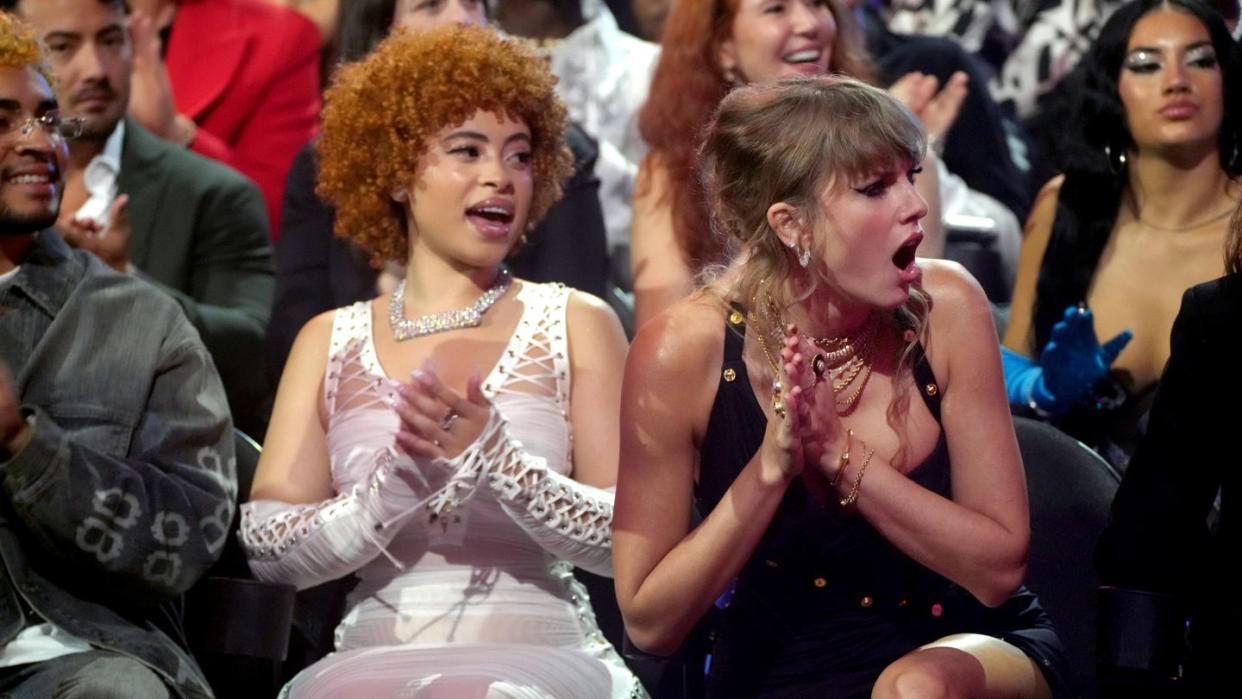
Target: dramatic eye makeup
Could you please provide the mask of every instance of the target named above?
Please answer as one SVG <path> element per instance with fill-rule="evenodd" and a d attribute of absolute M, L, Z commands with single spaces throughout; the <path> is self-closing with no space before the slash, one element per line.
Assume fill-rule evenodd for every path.
<path fill-rule="evenodd" d="M 1154 72 L 1162 68 L 1165 62 L 1165 55 L 1162 50 L 1149 47 L 1139 47 L 1132 50 L 1125 58 L 1124 69 L 1134 73 L 1149 73 Z M 1184 65 L 1199 68 L 1215 68 L 1217 64 L 1216 51 L 1210 43 L 1204 42 L 1190 46 L 1185 49 L 1182 58 Z"/>

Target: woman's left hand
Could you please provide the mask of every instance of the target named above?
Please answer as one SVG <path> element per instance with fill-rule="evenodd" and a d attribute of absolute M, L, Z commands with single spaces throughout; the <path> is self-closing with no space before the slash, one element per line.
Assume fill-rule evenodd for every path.
<path fill-rule="evenodd" d="M 412 457 L 453 459 L 479 438 L 487 423 L 493 407 L 481 391 L 481 379 L 476 375 L 468 379 L 465 396 L 442 384 L 434 372 L 426 369 L 414 370 L 410 382 L 401 384 L 396 409 L 402 424 L 396 436 L 397 447 Z"/>
<path fill-rule="evenodd" d="M 807 485 L 818 499 L 826 499 L 828 485 L 821 476 L 831 479 L 836 475 L 839 450 L 845 431 L 836 409 L 836 396 L 829 378 L 816 376 L 811 368 L 816 350 L 803 341 L 795 327 L 789 325 L 785 330 L 781 352 L 782 359 L 790 368 L 789 379 L 791 386 L 804 386 L 803 400 L 799 401 L 799 436 L 805 461 L 811 468 L 803 472 Z"/>

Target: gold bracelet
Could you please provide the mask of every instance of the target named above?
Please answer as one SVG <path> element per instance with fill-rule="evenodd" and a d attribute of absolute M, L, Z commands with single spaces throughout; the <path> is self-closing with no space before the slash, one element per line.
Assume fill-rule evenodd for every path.
<path fill-rule="evenodd" d="M 847 431 L 845 447 L 839 457 L 838 462 L 838 470 L 829 483 L 829 487 L 835 487 L 845 469 L 850 464 L 850 455 L 853 433 L 852 429 Z"/>
<path fill-rule="evenodd" d="M 875 452 L 874 448 L 867 448 L 865 453 L 857 475 L 852 485 L 851 491 L 847 497 L 841 499 L 839 503 L 841 507 L 847 507 L 855 503 L 858 498 L 860 490 L 860 486 L 866 468 Z"/>

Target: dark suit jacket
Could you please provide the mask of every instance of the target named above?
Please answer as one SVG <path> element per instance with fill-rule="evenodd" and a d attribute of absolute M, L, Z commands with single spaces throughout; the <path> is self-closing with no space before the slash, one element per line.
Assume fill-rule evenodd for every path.
<path fill-rule="evenodd" d="M 263 0 L 178 0 L 178 10 L 167 45 L 166 64 L 178 111 L 194 120 L 200 129 L 190 147 L 196 152 L 229 165 L 253 180 L 263 192 L 273 235 L 280 232 L 279 217 L 287 174 L 295 153 L 317 129 L 320 104 L 318 57 L 320 37 L 315 25 L 295 12 Z"/>
<path fill-rule="evenodd" d="M 1242 547 L 1232 509 L 1242 471 L 1237 438 L 1242 422 L 1238 399 L 1242 394 L 1242 274 L 1235 274 L 1188 289 L 1173 327 L 1171 354 L 1161 379 L 1146 433 L 1132 458 L 1113 506 L 1112 518 L 1097 552 L 1102 581 L 1109 584 L 1178 594 L 1188 602 L 1192 616 L 1192 642 L 1197 648 L 1200 687 L 1209 686 L 1235 662 L 1242 649 L 1242 601 L 1236 591 L 1242 584 L 1237 565 Z M 1219 526 L 1210 533 L 1205 521 L 1220 490 Z"/>
<path fill-rule="evenodd" d="M 268 334 L 268 359 L 274 382 L 280 375 L 296 335 L 303 325 L 319 313 L 375 297 L 377 272 L 368 265 L 368 256 L 351 243 L 333 234 L 335 212 L 314 195 L 317 169 L 313 144 L 308 142 L 293 162 L 286 191 L 284 218 L 285 231 L 278 241 L 276 256 L 276 292 Z M 574 158 L 574 172 L 564 185 L 564 194 L 529 238 L 528 244 L 507 262 L 514 275 L 537 282 L 558 282 L 603 297 L 608 269 L 606 235 L 598 197 L 599 181 L 593 172 L 598 148 L 584 132 L 572 124 L 566 137 Z"/>
<path fill-rule="evenodd" d="M 237 427 L 257 436 L 263 433 L 270 408 L 270 390 L 261 356 L 274 285 L 272 253 L 262 198 L 255 185 L 230 168 L 162 141 L 131 119 L 126 121 L 118 191 L 129 195 L 130 239 L 128 256 L 141 275 L 175 297 L 202 338 L 220 372 Z"/>

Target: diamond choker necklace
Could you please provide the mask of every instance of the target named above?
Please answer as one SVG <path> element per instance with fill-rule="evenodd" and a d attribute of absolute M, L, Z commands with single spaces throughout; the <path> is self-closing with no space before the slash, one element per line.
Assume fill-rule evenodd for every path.
<path fill-rule="evenodd" d="M 396 342 L 446 331 L 480 326 L 483 314 L 506 292 L 513 279 L 508 271 L 502 268 L 498 272 L 491 286 L 475 303 L 468 307 L 424 315 L 413 320 L 405 318 L 403 294 L 406 280 L 402 280 L 392 294 L 390 302 L 390 321 Z"/>

